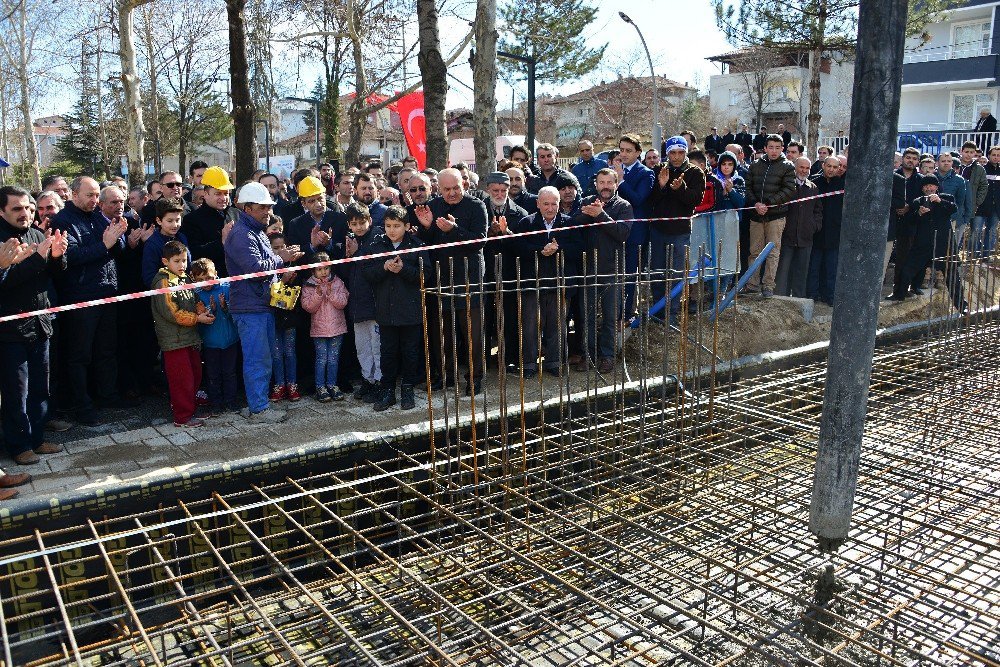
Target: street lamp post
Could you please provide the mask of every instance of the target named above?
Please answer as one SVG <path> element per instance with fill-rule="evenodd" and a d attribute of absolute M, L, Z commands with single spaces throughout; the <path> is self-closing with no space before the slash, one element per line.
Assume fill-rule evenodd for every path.
<path fill-rule="evenodd" d="M 537 60 L 533 51 L 531 56 L 523 56 L 508 52 L 498 50 L 496 54 L 500 57 L 511 59 L 521 62 L 527 65 L 527 113 L 526 142 L 528 150 L 532 156 L 534 156 L 535 146 L 534 142 L 535 138 L 535 73 Z"/>
<path fill-rule="evenodd" d="M 650 68 L 652 82 L 653 96 L 652 103 L 653 123 L 651 137 L 652 135 L 652 147 L 658 151 L 660 150 L 662 141 L 662 130 L 659 122 L 658 109 L 658 94 L 656 77 L 652 59 L 645 39 L 640 29 L 626 13 L 619 11 L 619 15 L 622 20 L 635 28 L 639 36 L 647 57 Z"/>
<path fill-rule="evenodd" d="M 321 153 L 320 126 L 320 107 L 321 101 L 318 99 L 312 98 L 289 97 L 286 99 L 310 103 L 314 105 L 314 119 L 315 141 L 317 168 L 322 164 Z"/>

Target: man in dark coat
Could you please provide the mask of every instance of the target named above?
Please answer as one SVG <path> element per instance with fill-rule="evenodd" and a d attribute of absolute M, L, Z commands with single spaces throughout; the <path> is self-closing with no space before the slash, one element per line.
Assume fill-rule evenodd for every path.
<path fill-rule="evenodd" d="M 495 341 L 498 346 L 502 337 L 505 344 L 505 362 L 509 363 L 511 354 L 516 354 L 517 333 L 518 323 L 515 291 L 511 289 L 517 276 L 516 267 L 517 252 L 507 238 L 529 214 L 509 198 L 510 177 L 505 172 L 493 172 L 486 177 L 485 184 L 487 195 L 486 203 L 489 222 L 487 235 L 489 239 L 484 248 L 485 269 L 484 282 L 486 293 L 484 297 L 484 336 L 488 355 Z M 499 276 L 507 289 L 502 293 L 503 331 L 498 331 L 495 284 Z M 501 275 L 496 274 L 496 263 L 499 256 L 501 264 Z"/>
<path fill-rule="evenodd" d="M 539 356 L 538 333 L 540 326 L 543 340 L 544 369 L 549 375 L 561 376 L 567 355 L 566 309 L 560 309 L 561 292 L 559 282 L 560 266 L 565 267 L 565 274 L 571 274 L 572 258 L 579 257 L 583 249 L 581 237 L 572 220 L 560 212 L 560 194 L 553 186 L 545 186 L 539 192 L 539 211 L 523 219 L 515 230 L 515 245 L 521 258 L 522 276 L 521 292 L 522 310 L 521 327 L 522 331 L 523 371 L 526 377 L 535 376 Z M 516 367 L 511 371 L 518 374 L 521 370 Z"/>
<path fill-rule="evenodd" d="M 525 173 L 521 168 L 515 167 L 507 169 L 506 173 L 510 179 L 509 192 L 509 196 L 515 204 L 526 211 L 529 215 L 533 213 L 537 212 L 537 195 L 528 192 L 525 186 Z"/>
<path fill-rule="evenodd" d="M 984 107 L 980 109 L 980 115 L 973 130 L 974 133 L 983 133 L 977 139 L 976 143 L 982 152 L 986 153 L 991 146 L 999 143 L 995 140 L 985 134 L 997 132 L 997 119 L 993 116 L 989 107 Z"/>
<path fill-rule="evenodd" d="M 894 252 L 895 257 L 894 276 L 894 285 L 899 282 L 902 269 L 913 244 L 915 229 L 914 225 L 916 213 L 908 204 L 921 195 L 922 191 L 922 180 L 918 167 L 920 159 L 920 153 L 916 148 L 910 147 L 903 151 L 901 166 L 896 172 L 905 179 L 905 188 L 902 206 L 894 210 L 896 220 Z M 912 285 L 907 285 L 906 290 L 911 288 L 917 293 L 922 293 L 919 279 Z"/>
<path fill-rule="evenodd" d="M 580 231 L 589 262 L 584 273 L 581 289 L 587 293 L 579 296 L 586 302 L 587 354 L 597 363 L 599 373 L 606 374 L 613 371 L 616 333 L 621 319 L 621 280 L 624 258 L 624 244 L 628 239 L 634 216 L 631 204 L 617 194 L 617 173 L 609 168 L 599 171 L 596 176 L 597 195 L 583 200 L 583 205 L 575 220 L 577 225 L 605 224 L 582 227 Z M 596 330 L 598 308 L 602 318 L 600 331 Z M 586 370 L 586 360 L 584 360 L 576 370 Z"/>
<path fill-rule="evenodd" d="M 710 151 L 715 153 L 716 155 L 720 154 L 725 150 L 726 142 L 723 137 L 718 134 L 717 127 L 713 126 L 704 141 L 704 147 L 706 152 Z"/>
<path fill-rule="evenodd" d="M 792 136 L 790 132 L 786 130 L 784 124 L 779 123 L 777 130 L 777 134 L 782 137 L 783 144 L 786 149 L 792 140 Z"/>
<path fill-rule="evenodd" d="M 159 194 L 151 200 L 147 202 L 140 213 L 140 220 L 143 225 L 151 225 L 155 228 L 156 210 L 156 201 L 161 198 L 178 198 L 182 197 L 183 191 L 183 179 L 179 173 L 167 171 L 162 173 L 157 180 L 160 186 Z M 192 209 L 189 201 L 185 200 L 185 208 L 184 215 L 191 213 Z"/>
<path fill-rule="evenodd" d="M 16 463 L 26 465 L 40 462 L 37 454 L 52 454 L 62 450 L 61 446 L 43 441 L 45 424 L 47 419 L 49 390 L 49 340 L 52 335 L 51 315 L 41 314 L 0 324 L 0 415 L 7 452 Z M 67 238 L 58 229 L 49 236 L 33 226 L 31 197 L 27 191 L 13 186 L 0 187 L 0 244 L 14 238 L 22 244 L 35 245 L 35 251 L 0 272 L 0 315 L 4 316 L 49 308 L 48 290 L 49 278 L 62 272 L 66 266 Z"/>
<path fill-rule="evenodd" d="M 823 198 L 823 219 L 822 228 L 814 235 L 807 286 L 808 297 L 832 306 L 834 297 L 837 266 L 839 259 L 839 245 L 842 221 L 843 193 Z M 821 195 L 843 190 L 845 180 L 839 174 L 841 168 L 839 160 L 833 155 L 824 160 L 823 174 L 816 179 L 818 191 Z"/>
<path fill-rule="evenodd" d="M 706 187 L 706 175 L 699 167 L 688 160 L 686 139 L 675 135 L 665 142 L 666 158 L 656 173 L 653 187 L 649 200 L 651 208 L 650 237 L 651 250 L 650 267 L 654 273 L 650 289 L 654 306 L 666 296 L 666 287 L 663 280 L 664 273 L 670 269 L 669 277 L 675 281 L 684 275 L 686 249 L 690 246 L 691 220 L 695 209 L 703 200 Z M 669 307 L 671 323 L 676 323 L 680 306 L 680 296 L 671 300 Z M 656 218 L 673 218 L 669 220 L 656 220 Z M 668 254 L 671 264 L 668 268 Z"/>
<path fill-rule="evenodd" d="M 722 141 L 723 151 L 719 151 L 719 154 L 724 151 L 729 144 L 737 143 L 736 140 L 736 135 L 732 133 L 729 127 L 724 127 L 724 132 L 722 136 Z"/>
<path fill-rule="evenodd" d="M 227 173 L 219 167 L 214 166 L 206 170 L 202 183 L 205 187 L 204 203 L 192 213 L 183 217 L 181 231 L 188 240 L 190 253 L 194 259 L 206 258 L 212 260 L 220 277 L 228 277 L 228 273 L 223 245 L 239 215 L 239 210 L 230 205 L 230 194 L 234 187 L 230 181 Z"/>
<path fill-rule="evenodd" d="M 739 132 L 735 135 L 735 139 L 733 143 L 737 143 L 743 148 L 744 160 L 748 163 L 753 160 L 753 137 L 749 132 L 749 128 L 747 124 L 743 124 Z"/>
<path fill-rule="evenodd" d="M 56 283 L 60 304 L 68 304 L 117 295 L 118 288 L 117 269 L 114 259 L 126 246 L 124 235 L 129 225 L 123 217 L 109 222 L 98 209 L 99 185 L 93 178 L 77 176 L 71 184 L 72 198 L 55 218 L 53 226 L 67 236 L 67 269 L 58 276 Z M 95 387 L 97 399 L 106 407 L 121 403 L 117 396 L 117 304 L 107 304 L 64 312 L 60 315 L 62 340 L 65 344 L 66 375 L 78 422 L 91 425 L 99 421 L 89 387 Z"/>
<path fill-rule="evenodd" d="M 766 127 L 761 126 L 758 133 L 753 137 L 752 144 L 754 154 L 764 151 L 767 141 L 768 133 Z M 750 159 L 752 162 L 753 157 L 752 153 Z"/>
<path fill-rule="evenodd" d="M 775 293 L 781 296 L 806 298 L 808 269 L 814 235 L 822 228 L 823 200 L 814 198 L 818 191 L 817 186 L 808 178 L 812 165 L 807 157 L 799 157 L 795 163 L 796 190 L 793 201 L 789 205 L 781 242 L 781 251 L 777 269 Z"/>
<path fill-rule="evenodd" d="M 450 295 L 441 297 L 440 305 L 445 332 L 445 351 L 450 357 L 457 349 L 457 337 L 468 341 L 470 334 L 472 339 L 471 349 L 465 351 L 469 382 L 466 393 L 480 393 L 483 368 L 481 323 L 478 285 L 484 270 L 483 246 L 487 235 L 488 225 L 486 208 L 484 202 L 463 193 L 461 172 L 450 167 L 437 174 L 441 196 L 433 199 L 424 207 L 419 207 L 416 212 L 420 227 L 419 236 L 426 245 L 432 246 L 458 241 L 470 241 L 463 245 L 431 249 L 430 256 L 432 266 L 439 263 L 441 271 L 440 289 Z M 449 383 L 454 381 L 454 365 L 446 363 L 445 374 Z M 475 288 L 470 294 L 471 307 L 467 310 L 466 291 Z M 452 320 L 452 308 L 459 315 Z M 467 331 L 468 320 L 471 320 L 471 332 Z"/>

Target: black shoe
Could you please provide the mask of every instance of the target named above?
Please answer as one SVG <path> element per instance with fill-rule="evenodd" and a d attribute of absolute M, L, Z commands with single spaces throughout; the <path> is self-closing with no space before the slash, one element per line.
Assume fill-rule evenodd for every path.
<path fill-rule="evenodd" d="M 401 409 L 406 410 L 413 409 L 415 405 L 414 389 L 412 385 L 404 385 L 401 386 L 401 396 L 400 405 Z"/>
<path fill-rule="evenodd" d="M 87 411 L 82 411 L 76 414 L 75 421 L 79 424 L 86 426 L 96 426 L 102 422 L 101 416 L 96 410 L 85 410 Z"/>
<path fill-rule="evenodd" d="M 432 380 L 429 387 L 426 382 L 419 385 L 419 388 L 426 393 L 433 391 L 441 391 L 444 387 L 442 380 L 439 378 Z"/>
<path fill-rule="evenodd" d="M 380 396 L 377 401 L 374 401 L 373 410 L 377 412 L 385 411 L 390 407 L 396 404 L 396 400 L 395 387 L 391 388 L 386 388 L 382 391 Z"/>
<path fill-rule="evenodd" d="M 483 390 L 482 389 L 482 380 L 476 380 L 467 384 L 466 391 L 466 396 L 471 396 L 475 394 L 481 394 Z"/>
<path fill-rule="evenodd" d="M 382 385 L 378 382 L 370 384 L 370 391 L 362 397 L 362 402 L 371 404 L 376 403 L 381 399 L 382 389 Z"/>
<path fill-rule="evenodd" d="M 886 301 L 895 302 L 901 302 L 906 299 L 906 295 L 892 294 L 885 298 Z"/>
<path fill-rule="evenodd" d="M 362 400 L 372 392 L 373 384 L 363 379 L 358 387 L 353 393 L 353 398 L 358 400 Z"/>
<path fill-rule="evenodd" d="M 546 373 L 554 377 L 560 377 L 560 367 L 549 367 L 544 369 Z"/>
<path fill-rule="evenodd" d="M 922 295 L 925 293 L 923 289 L 919 288 L 911 288 L 911 292 L 916 295 Z"/>

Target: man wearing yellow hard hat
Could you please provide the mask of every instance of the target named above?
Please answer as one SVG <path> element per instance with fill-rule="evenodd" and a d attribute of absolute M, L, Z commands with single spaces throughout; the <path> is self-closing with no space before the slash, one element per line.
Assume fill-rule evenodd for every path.
<path fill-rule="evenodd" d="M 319 178 L 309 175 L 298 182 L 296 189 L 299 199 L 305 213 L 285 223 L 285 242 L 290 245 L 297 245 L 312 252 L 325 251 L 329 253 L 332 259 L 342 258 L 345 239 L 348 231 L 347 218 L 342 212 L 328 209 L 326 190 Z"/>
<path fill-rule="evenodd" d="M 205 169 L 201 182 L 205 189 L 204 201 L 201 206 L 189 215 L 183 217 L 181 232 L 186 236 L 193 259 L 207 258 L 213 261 L 220 277 L 227 276 L 223 245 L 239 212 L 231 206 L 230 194 L 234 187 L 227 172 L 219 166 L 212 166 Z"/>

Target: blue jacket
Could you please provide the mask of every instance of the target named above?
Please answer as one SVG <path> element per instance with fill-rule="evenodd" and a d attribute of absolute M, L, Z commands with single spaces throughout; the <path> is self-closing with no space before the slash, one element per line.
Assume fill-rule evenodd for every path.
<path fill-rule="evenodd" d="M 188 247 L 188 242 L 184 234 L 180 232 L 173 238 L 168 238 L 162 234 L 158 227 L 145 243 L 142 251 L 141 270 L 141 276 L 143 284 L 146 288 L 150 287 L 157 273 L 162 266 L 162 251 L 166 243 L 172 240 L 176 240 Z M 189 269 L 192 259 L 190 250 L 188 250 L 187 269 Z"/>
<path fill-rule="evenodd" d="M 653 189 L 654 181 L 654 172 L 637 160 L 626 174 L 618 187 L 617 194 L 632 205 L 634 216 L 639 219 L 648 218 L 650 214 L 650 208 L 649 197 Z"/>
<path fill-rule="evenodd" d="M 388 207 L 377 200 L 369 206 L 369 211 L 371 215 L 373 227 L 374 226 L 382 227 L 385 213 Z"/>
<path fill-rule="evenodd" d="M 241 210 L 235 224 L 224 246 L 227 271 L 229 276 L 234 276 L 256 272 L 274 270 L 284 266 L 283 262 L 271 249 L 270 244 L 264 232 L 265 226 Z M 232 283 L 231 290 L 230 313 L 269 313 L 270 291 L 270 284 L 278 279 L 276 275 L 259 278 L 245 279 Z"/>
<path fill-rule="evenodd" d="M 229 311 L 229 304 L 231 288 L 229 282 L 208 287 L 195 289 L 195 293 L 198 298 L 215 317 L 215 321 L 211 324 L 199 324 L 198 327 L 202 338 L 203 346 L 210 349 L 226 349 L 237 343 L 239 339 L 237 330 Z"/>
<path fill-rule="evenodd" d="M 958 227 L 970 223 L 971 209 L 971 202 L 969 198 L 968 183 L 956 170 L 952 169 L 946 177 L 939 172 L 937 174 L 940 182 L 939 189 L 940 193 L 952 195 L 958 210 L 952 214 L 951 219 Z"/>
<path fill-rule="evenodd" d="M 60 302 L 64 304 L 116 295 L 118 286 L 117 269 L 114 259 L 125 247 L 124 234 L 110 250 L 103 244 L 103 233 L 110 223 L 98 208 L 89 213 L 83 211 L 70 202 L 56 215 L 53 226 L 68 235 L 67 270 L 62 272 L 56 283 Z"/>
<path fill-rule="evenodd" d="M 583 190 L 583 197 L 597 195 L 594 181 L 597 173 L 600 169 L 607 168 L 609 164 L 605 160 L 597 158 L 592 158 L 588 161 L 580 161 L 571 167 L 571 171 L 578 180 Z"/>
<path fill-rule="evenodd" d="M 732 177 L 733 188 L 726 195 L 724 187 L 721 190 L 721 196 L 716 196 L 716 205 L 714 210 L 723 210 L 738 209 L 743 207 L 746 199 L 746 185 L 744 179 L 738 173 Z M 720 177 L 720 172 L 715 172 L 716 178 Z"/>

